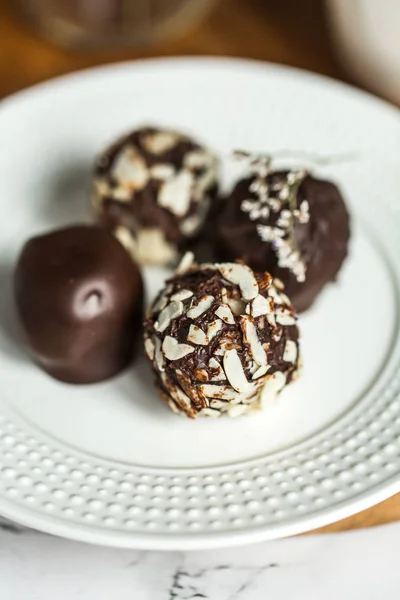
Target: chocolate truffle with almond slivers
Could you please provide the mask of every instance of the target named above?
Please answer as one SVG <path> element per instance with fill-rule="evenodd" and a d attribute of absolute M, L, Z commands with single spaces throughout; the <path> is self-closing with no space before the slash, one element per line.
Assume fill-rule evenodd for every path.
<path fill-rule="evenodd" d="M 350 232 L 350 223 L 348 211 L 340 191 L 333 183 L 315 177 L 305 170 L 272 170 L 270 157 L 249 155 L 251 174 L 237 183 L 230 195 L 226 199 L 217 223 L 217 256 L 219 260 L 229 260 L 242 259 L 258 272 L 266 270 L 285 283 L 285 290 L 298 312 L 306 311 L 313 303 L 327 283 L 334 281 L 347 254 Z"/>
<path fill-rule="evenodd" d="M 247 265 L 236 263 L 204 264 L 199 266 L 191 263 L 192 257 L 188 254 L 183 259 L 174 276 L 169 279 L 152 306 L 144 327 L 145 351 L 151 363 L 159 393 L 173 411 L 194 418 L 198 416 L 218 417 L 222 415 L 237 416 L 259 408 L 277 395 L 297 376 L 300 364 L 299 334 L 295 312 L 279 281 L 274 282 L 268 273 L 256 275 Z"/>
<path fill-rule="evenodd" d="M 175 131 L 150 127 L 145 127 L 126 135 L 103 153 L 96 162 L 94 178 L 93 205 L 101 223 L 115 235 L 137 261 L 141 263 L 164 265 L 176 263 L 182 248 L 198 235 L 216 198 L 219 167 L 218 160 L 212 152 L 189 137 Z"/>
<path fill-rule="evenodd" d="M 28 345 L 38 364 L 53 377 L 69 383 L 93 383 L 109 378 L 124 368 L 132 359 L 134 348 L 141 336 L 142 306 L 142 282 L 140 272 L 120 243 L 102 228 L 86 226 L 72 226 L 32 238 L 25 245 L 19 258 L 15 273 L 15 296 L 17 308 Z"/>

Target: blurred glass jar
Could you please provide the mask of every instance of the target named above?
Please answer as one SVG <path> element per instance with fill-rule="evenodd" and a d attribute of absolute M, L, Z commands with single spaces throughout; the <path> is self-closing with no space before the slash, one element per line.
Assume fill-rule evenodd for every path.
<path fill-rule="evenodd" d="M 135 43 L 150 43 L 183 32 L 206 15 L 216 0 L 21 0 L 22 8 L 35 24 L 45 35 L 62 44 L 72 46 L 100 46 L 125 45 Z"/>
<path fill-rule="evenodd" d="M 362 83 L 372 90 L 399 104 L 400 104 L 400 0 L 329 0 L 328 4 L 333 35 L 337 44 L 337 50 L 342 59 L 344 66 Z"/>

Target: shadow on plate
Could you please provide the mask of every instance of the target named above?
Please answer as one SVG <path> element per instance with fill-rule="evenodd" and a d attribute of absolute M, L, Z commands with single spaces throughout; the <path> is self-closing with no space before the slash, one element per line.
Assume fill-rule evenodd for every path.
<path fill-rule="evenodd" d="M 115 385 L 118 392 L 118 396 L 127 407 L 133 407 L 141 412 L 148 414 L 153 418 L 160 418 L 164 420 L 170 417 L 176 418 L 165 402 L 159 396 L 154 383 L 154 375 L 141 348 L 139 352 L 134 362 L 126 371 L 123 377 L 116 380 Z"/>
<path fill-rule="evenodd" d="M 90 200 L 91 186 L 91 178 L 92 164 L 88 163 L 86 158 L 81 160 L 75 158 L 74 160 L 64 165 L 58 172 L 56 171 L 49 181 L 48 192 L 40 204 L 40 220 L 45 223 L 49 229 L 61 227 L 79 223 L 89 223 L 94 221 Z"/>
<path fill-rule="evenodd" d="M 16 310 L 13 295 L 13 273 L 14 265 L 10 263 L 0 263 L 0 288 L 1 292 L 0 297 L 0 348 L 4 348 L 8 354 L 17 360 L 22 361 L 30 360 L 24 351 L 22 337 L 18 322 Z"/>

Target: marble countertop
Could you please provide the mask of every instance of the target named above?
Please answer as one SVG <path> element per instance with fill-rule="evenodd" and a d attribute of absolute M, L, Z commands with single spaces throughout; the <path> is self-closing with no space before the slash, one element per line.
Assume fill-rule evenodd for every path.
<path fill-rule="evenodd" d="M 400 551 L 400 523 L 361 531 L 327 535 L 313 535 L 232 549 L 187 553 L 145 552 L 96 547 L 70 541 L 27 530 L 6 522 L 0 522 L 0 600 L 185 600 L 264 600 L 268 597 L 274 600 L 354 600 L 397 599 L 399 595 L 400 573 L 398 558 Z"/>

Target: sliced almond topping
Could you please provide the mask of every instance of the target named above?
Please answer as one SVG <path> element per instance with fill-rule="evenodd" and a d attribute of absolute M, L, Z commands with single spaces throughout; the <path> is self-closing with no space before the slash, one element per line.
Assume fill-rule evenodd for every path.
<path fill-rule="evenodd" d="M 173 412 L 176 414 L 180 414 L 181 412 L 176 403 L 171 399 L 169 401 L 168 399 L 168 404 Z"/>
<path fill-rule="evenodd" d="M 209 341 L 204 331 L 197 326 L 192 324 L 189 329 L 187 340 L 197 345 L 208 345 Z"/>
<path fill-rule="evenodd" d="M 155 339 L 155 360 L 157 368 L 161 373 L 166 370 L 165 369 L 165 362 L 161 347 L 161 342 L 160 340 L 157 336 Z"/>
<path fill-rule="evenodd" d="M 235 323 L 234 317 L 230 308 L 225 304 L 221 304 L 223 305 L 219 306 L 215 313 L 218 317 L 228 324 L 230 324 L 234 325 Z"/>
<path fill-rule="evenodd" d="M 258 317 L 257 326 L 258 330 L 260 331 L 264 329 L 265 329 L 265 318 L 263 315 L 262 317 Z"/>
<path fill-rule="evenodd" d="M 208 372 L 204 369 L 195 369 L 194 374 L 195 379 L 199 382 L 204 382 L 202 383 L 209 381 L 209 377 Z"/>
<path fill-rule="evenodd" d="M 165 331 L 173 319 L 174 319 L 182 315 L 184 311 L 184 307 L 182 301 L 173 301 L 165 307 L 159 314 L 157 322 L 155 324 L 155 330 L 161 333 Z"/>
<path fill-rule="evenodd" d="M 273 284 L 277 289 L 277 290 L 282 292 L 285 288 L 285 286 L 283 282 L 278 278 L 274 278 L 273 280 Z"/>
<path fill-rule="evenodd" d="M 205 168 L 211 166 L 215 162 L 215 158 L 213 154 L 204 150 L 193 150 L 186 155 L 184 159 L 184 166 L 190 169 Z"/>
<path fill-rule="evenodd" d="M 266 290 L 271 284 L 273 280 L 271 275 L 267 272 L 262 272 L 264 273 L 258 273 L 257 275 L 257 279 L 259 286 L 260 290 Z"/>
<path fill-rule="evenodd" d="M 221 292 L 221 296 L 222 300 L 230 309 L 234 316 L 238 316 L 245 313 L 246 303 L 242 300 L 231 298 L 228 294 L 226 289 L 222 288 Z"/>
<path fill-rule="evenodd" d="M 94 204 L 95 208 L 102 208 L 104 198 L 110 195 L 111 191 L 111 188 L 108 182 L 100 178 L 94 180 L 94 197 L 91 198 Z"/>
<path fill-rule="evenodd" d="M 276 322 L 275 315 L 271 313 L 267 315 L 267 320 L 270 326 L 272 327 L 276 327 Z"/>
<path fill-rule="evenodd" d="M 187 395 L 191 398 L 192 404 L 197 408 L 207 407 L 209 404 L 209 402 L 205 395 L 202 392 L 199 386 L 193 384 L 192 379 L 187 375 L 179 371 L 178 380 L 180 386 Z"/>
<path fill-rule="evenodd" d="M 240 300 L 238 300 L 231 298 L 232 299 L 228 299 L 228 304 L 232 311 L 232 312 L 235 316 L 239 316 L 245 313 L 246 303 Z"/>
<path fill-rule="evenodd" d="M 188 409 L 191 407 L 191 402 L 189 397 L 177 386 L 174 387 L 176 388 L 171 389 L 170 392 L 171 396 L 178 402 L 180 406 L 185 408 Z"/>
<path fill-rule="evenodd" d="M 234 349 L 238 349 L 239 347 L 238 345 L 233 343 L 231 340 L 227 339 L 222 339 L 217 347 L 214 352 L 214 355 L 219 356 L 224 356 L 226 351 L 229 350 Z"/>
<path fill-rule="evenodd" d="M 201 415 L 203 415 L 207 417 L 217 418 L 220 417 L 220 412 L 217 410 L 216 410 L 209 408 L 203 408 L 201 411 Z"/>
<path fill-rule="evenodd" d="M 250 410 L 262 408 L 261 407 L 261 396 L 260 394 L 256 394 L 251 397 L 248 398 L 244 398 L 242 402 L 248 406 Z"/>
<path fill-rule="evenodd" d="M 285 362 L 292 363 L 294 364 L 296 361 L 298 352 L 297 348 L 297 344 L 293 341 L 291 340 L 287 340 L 285 346 L 283 355 L 283 359 Z"/>
<path fill-rule="evenodd" d="M 267 404 L 275 401 L 277 397 L 281 390 L 285 387 L 287 378 L 285 374 L 279 371 L 267 377 L 266 382 L 262 391 L 262 404 Z"/>
<path fill-rule="evenodd" d="M 227 378 L 232 387 L 237 391 L 243 393 L 248 393 L 253 389 L 251 384 L 247 380 L 238 352 L 234 349 L 226 351 L 223 360 L 224 370 Z"/>
<path fill-rule="evenodd" d="M 213 357 L 211 357 L 208 364 L 210 369 L 217 369 L 221 368 L 221 366 L 219 362 Z"/>
<path fill-rule="evenodd" d="M 134 147 L 127 148 L 118 155 L 115 160 L 112 167 L 112 175 L 119 183 L 121 185 L 133 191 L 141 189 L 146 185 L 149 178 L 149 172 L 143 158 Z"/>
<path fill-rule="evenodd" d="M 210 324 L 207 329 L 207 337 L 209 342 L 220 332 L 223 327 L 223 323 L 219 318 L 211 323 Z"/>
<path fill-rule="evenodd" d="M 169 378 L 166 373 L 162 373 L 161 378 L 165 387 L 170 395 L 175 401 L 183 410 L 191 408 L 191 401 L 184 391 Z"/>
<path fill-rule="evenodd" d="M 176 274 L 181 274 L 185 272 L 193 265 L 194 265 L 194 256 L 193 252 L 186 252 L 183 256 L 178 266 L 175 270 Z"/>
<path fill-rule="evenodd" d="M 277 342 L 281 340 L 282 334 L 282 327 L 278 325 L 274 330 L 272 333 L 272 336 L 273 340 Z"/>
<path fill-rule="evenodd" d="M 164 182 L 158 194 L 158 204 L 167 209 L 178 217 L 182 217 L 187 214 L 191 201 L 193 182 L 193 176 L 191 172 L 187 171 L 181 171 L 177 176 L 170 180 Z"/>
<path fill-rule="evenodd" d="M 191 353 L 194 352 L 194 348 L 192 346 L 185 344 L 181 344 L 174 338 L 170 336 L 166 336 L 164 340 L 162 345 L 162 349 L 167 359 L 173 361 L 178 360 Z"/>
<path fill-rule="evenodd" d="M 168 301 L 168 300 L 163 293 L 157 300 L 151 308 L 151 311 L 154 313 L 161 311 L 167 305 Z"/>
<path fill-rule="evenodd" d="M 196 305 L 191 308 L 187 313 L 187 316 L 192 319 L 196 319 L 197 318 L 211 307 L 215 299 L 213 296 L 203 296 Z"/>
<path fill-rule="evenodd" d="M 255 361 L 249 358 L 248 365 L 248 369 L 250 374 L 252 375 L 256 372 L 259 367 Z"/>
<path fill-rule="evenodd" d="M 181 231 L 184 235 L 188 237 L 192 237 L 200 228 L 203 222 L 203 218 L 197 214 L 193 214 L 182 221 L 179 226 Z"/>
<path fill-rule="evenodd" d="M 224 278 L 234 284 L 239 285 L 243 298 L 248 301 L 254 299 L 257 295 L 259 291 L 259 288 L 253 272 L 248 266 L 237 263 L 222 263 L 216 265 L 218 269 Z"/>
<path fill-rule="evenodd" d="M 151 177 L 155 179 L 163 180 L 163 181 L 171 179 L 175 173 L 175 169 L 174 165 L 166 163 L 158 163 L 151 167 L 150 172 Z"/>
<path fill-rule="evenodd" d="M 145 341 L 144 345 L 145 347 L 145 351 L 147 356 L 151 361 L 154 359 L 155 351 L 155 346 L 151 338 L 146 338 Z"/>
<path fill-rule="evenodd" d="M 211 400 L 210 405 L 211 408 L 217 409 L 217 410 L 226 408 L 228 404 L 225 400 L 225 402 L 221 400 L 213 399 L 215 400 Z"/>
<path fill-rule="evenodd" d="M 184 289 L 177 292 L 171 296 L 171 300 L 174 301 L 183 301 L 188 299 L 193 296 L 193 292 L 189 290 L 185 289 Z"/>
<path fill-rule="evenodd" d="M 273 304 L 270 298 L 266 298 L 260 294 L 251 302 L 251 313 L 254 318 L 272 313 L 273 313 Z"/>
<path fill-rule="evenodd" d="M 292 315 L 288 314 L 278 314 L 276 317 L 276 322 L 283 326 L 287 326 L 294 325 L 296 324 L 296 320 Z"/>
<path fill-rule="evenodd" d="M 143 145 L 147 151 L 153 154 L 161 154 L 169 150 L 178 144 L 181 138 L 182 139 L 180 134 L 176 132 L 172 131 L 165 130 L 165 131 L 160 130 L 143 135 L 141 141 Z"/>
<path fill-rule="evenodd" d="M 249 345 L 251 354 L 256 363 L 260 365 L 267 365 L 267 357 L 259 338 L 257 332 L 256 328 L 250 317 L 246 315 L 241 317 L 241 322 L 244 334 L 244 341 Z"/>
<path fill-rule="evenodd" d="M 270 365 L 262 365 L 253 373 L 252 378 L 254 380 L 258 379 L 267 373 L 267 372 L 270 368 Z"/>
<path fill-rule="evenodd" d="M 132 257 L 135 258 L 137 253 L 137 244 L 136 240 L 132 235 L 128 228 L 121 226 L 117 226 L 114 231 L 114 235 Z"/>
<path fill-rule="evenodd" d="M 219 381 L 224 380 L 226 379 L 225 374 L 220 364 L 216 359 L 212 357 L 209 361 L 208 366 L 210 370 L 212 370 L 213 376 L 212 374 L 211 381 Z"/>
<path fill-rule="evenodd" d="M 157 265 L 164 264 L 170 264 L 175 263 L 178 256 L 178 252 L 176 246 L 172 245 L 165 237 L 164 232 L 159 228 L 155 227 L 151 228 L 143 227 L 135 232 L 135 247 L 132 251 L 134 258 L 139 261 L 140 264 L 145 263 Z"/>
<path fill-rule="evenodd" d="M 234 400 L 241 397 L 233 388 L 227 385 L 222 385 L 204 384 L 199 386 L 202 393 L 206 396 L 210 398 L 214 398 L 224 400 Z"/>
<path fill-rule="evenodd" d="M 277 290 L 274 285 L 271 285 L 268 289 L 268 296 L 273 299 L 276 304 L 281 304 L 283 303 L 281 295 Z"/>
<path fill-rule="evenodd" d="M 249 408 L 248 405 L 238 404 L 240 405 L 230 406 L 227 409 L 228 416 L 232 418 L 239 416 L 247 412 L 248 412 Z"/>
<path fill-rule="evenodd" d="M 226 349 L 224 344 L 220 344 L 222 345 L 218 346 L 214 352 L 215 355 L 218 356 L 224 356 Z"/>
<path fill-rule="evenodd" d="M 129 186 L 127 184 L 123 185 L 122 184 L 118 187 L 110 188 L 110 196 L 115 200 L 122 202 L 130 202 L 132 199 L 132 194 L 135 190 L 139 189 L 139 186 L 134 186 L 133 184 Z"/>

